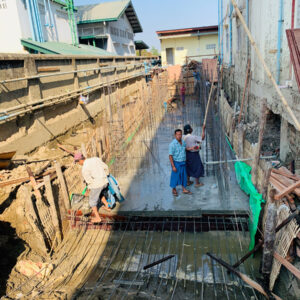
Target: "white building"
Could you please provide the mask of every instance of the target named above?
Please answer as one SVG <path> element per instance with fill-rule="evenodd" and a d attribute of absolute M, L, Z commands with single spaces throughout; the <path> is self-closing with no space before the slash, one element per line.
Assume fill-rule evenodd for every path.
<path fill-rule="evenodd" d="M 142 32 L 142 28 L 139 21 L 133 6 L 130 0 L 122 0 L 120 1 L 108 2 L 92 5 L 78 6 L 78 20 L 77 18 L 79 41 L 82 43 L 95 46 L 118 55 L 135 55 L 135 51 L 134 34 L 137 33 Z"/>
<path fill-rule="evenodd" d="M 26 52 L 23 46 L 24 42 L 20 39 L 30 39 L 37 42 L 51 42 L 49 41 L 60 42 L 70 44 L 74 44 L 76 41 L 77 30 L 75 20 L 73 30 L 71 28 L 66 3 L 61 0 L 0 0 L 0 53 L 22 53 Z"/>
<path fill-rule="evenodd" d="M 296 130 L 295 123 L 281 101 L 275 90 L 250 42 L 241 22 L 238 17 L 232 5 L 231 0 L 218 0 L 219 8 L 219 38 L 220 60 L 224 67 L 223 78 L 225 94 L 240 106 L 245 88 L 248 60 L 250 65 L 249 80 L 249 91 L 245 115 L 246 122 L 259 121 L 261 100 L 266 97 L 269 111 L 267 126 L 274 128 L 278 125 L 279 129 L 277 133 L 273 133 L 274 138 L 280 135 L 280 144 L 276 144 L 276 140 L 271 142 L 275 145 L 280 145 L 280 156 L 283 161 L 290 155 L 295 162 L 299 173 L 300 171 L 299 149 L 300 141 L 300 132 Z M 293 54 L 289 47 L 286 30 L 295 32 L 300 37 L 300 0 L 265 0 L 261 1 L 235 0 L 265 61 L 297 119 L 300 120 L 300 61 L 292 59 Z M 300 50 L 299 38 L 293 43 L 294 47 Z"/>

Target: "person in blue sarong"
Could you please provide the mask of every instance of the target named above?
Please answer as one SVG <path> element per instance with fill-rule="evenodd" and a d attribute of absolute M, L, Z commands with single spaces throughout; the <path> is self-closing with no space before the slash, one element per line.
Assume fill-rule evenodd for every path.
<path fill-rule="evenodd" d="M 182 186 L 182 190 L 184 194 L 193 194 L 188 190 L 186 189 L 187 183 L 186 160 L 186 143 L 182 139 L 182 129 L 175 129 L 175 139 L 170 143 L 169 148 L 169 158 L 172 168 L 170 182 L 170 187 L 172 188 L 172 192 L 174 196 L 178 196 L 178 193 L 176 189 L 177 186 L 180 185 Z"/>
<path fill-rule="evenodd" d="M 192 135 L 193 130 L 191 126 L 188 124 L 184 126 L 184 135 L 183 139 L 186 144 L 186 167 L 187 171 L 188 181 L 187 185 L 190 185 L 194 183 L 190 180 L 190 177 L 194 177 L 196 182 L 194 187 L 200 187 L 204 185 L 204 184 L 199 181 L 199 178 L 204 176 L 204 169 L 199 153 L 201 146 L 202 138 L 194 135 Z"/>

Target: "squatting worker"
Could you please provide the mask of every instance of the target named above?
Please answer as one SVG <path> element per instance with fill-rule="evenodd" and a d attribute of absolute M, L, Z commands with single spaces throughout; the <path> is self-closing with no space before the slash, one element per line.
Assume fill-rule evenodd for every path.
<path fill-rule="evenodd" d="M 190 179 L 190 177 L 194 177 L 196 181 L 195 187 L 199 187 L 205 185 L 199 181 L 199 178 L 204 176 L 204 169 L 199 153 L 199 151 L 201 147 L 201 138 L 192 134 L 193 130 L 191 126 L 188 124 L 184 126 L 184 135 L 183 139 L 186 144 L 186 167 L 187 171 L 188 181 L 187 185 L 191 185 L 193 183 Z"/>
<path fill-rule="evenodd" d="M 171 174 L 170 185 L 172 189 L 173 196 L 178 196 L 178 193 L 176 189 L 177 186 L 180 185 L 182 186 L 182 190 L 184 194 L 193 194 L 188 190 L 186 188 L 187 184 L 186 161 L 186 145 L 182 138 L 182 129 L 175 129 L 175 139 L 170 143 L 169 148 L 169 159 L 171 164 L 172 170 Z"/>
<path fill-rule="evenodd" d="M 88 186 L 89 194 L 89 203 L 92 209 L 94 216 L 91 220 L 94 224 L 95 223 L 101 222 L 101 218 L 98 210 L 100 206 L 100 195 L 101 197 L 101 201 L 104 205 L 106 210 L 110 210 L 108 203 L 104 196 L 101 195 L 101 193 L 108 185 L 108 181 L 107 177 L 109 174 L 109 169 L 107 165 L 98 157 L 86 158 L 79 152 L 74 153 L 74 161 L 79 163 L 82 167 L 82 175 L 84 179 Z"/>

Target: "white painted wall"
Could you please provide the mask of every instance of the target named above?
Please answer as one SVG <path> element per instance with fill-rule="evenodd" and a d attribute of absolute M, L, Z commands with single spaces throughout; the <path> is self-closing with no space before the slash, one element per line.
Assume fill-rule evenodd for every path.
<path fill-rule="evenodd" d="M 21 38 L 32 38 L 32 35 L 28 13 L 25 0 L 0 0 L 0 53 L 27 53 L 23 48 L 20 41 Z M 44 38 L 45 41 L 53 41 L 62 42 L 70 44 L 72 43 L 72 37 L 68 19 L 68 15 L 65 9 L 59 4 L 50 1 L 50 5 L 53 15 L 54 26 L 44 26 L 49 23 L 48 10 L 48 5 L 46 5 L 47 9 L 45 11 L 44 0 L 39 0 L 38 3 Z M 48 0 L 45 0 L 46 4 L 48 4 Z"/>
<path fill-rule="evenodd" d="M 84 24 L 78 24 L 78 30 L 79 36 L 98 35 L 103 35 L 103 34 L 107 36 L 107 51 L 123 56 L 134 56 L 135 54 L 134 34 L 131 26 L 125 14 L 117 21 L 96 23 Z"/>
<path fill-rule="evenodd" d="M 249 28 L 254 38 L 256 43 L 273 75 L 276 79 L 277 42 L 278 38 L 279 0 L 275 0 L 253 1 L 249 0 Z M 245 72 L 247 63 L 247 43 L 248 39 L 241 23 L 233 10 L 232 25 L 232 62 L 237 72 Z M 289 79 L 289 75 L 290 55 L 285 31 L 291 27 L 291 1 L 284 0 L 283 18 L 284 20 L 282 29 L 281 64 L 280 84 L 285 84 L 285 81 Z M 229 45 L 230 33 L 229 27 L 230 21 L 229 17 L 231 0 L 223 0 L 223 15 L 225 27 L 223 30 L 223 60 L 225 65 L 229 65 L 230 59 L 230 49 Z M 270 85 L 269 80 L 254 50 L 250 50 L 251 66 L 252 75 L 255 80 L 265 84 Z M 246 19 L 246 0 L 238 0 L 237 3 L 245 19 Z"/>
<path fill-rule="evenodd" d="M 130 23 L 127 18 L 125 12 L 118 21 L 110 22 L 108 24 L 108 30 L 110 38 L 108 41 L 108 47 L 107 51 L 109 51 L 115 53 L 119 55 L 126 56 L 135 55 L 134 34 L 131 26 Z M 112 34 L 112 28 L 114 28 L 118 29 L 118 34 Z"/>
<path fill-rule="evenodd" d="M 43 29 L 44 39 L 46 41 L 54 41 L 67 43 L 71 45 L 72 41 L 71 30 L 69 25 L 68 14 L 65 8 L 61 5 L 57 3 L 50 1 L 51 12 L 53 17 L 52 21 L 50 17 L 50 12 L 48 4 L 48 0 L 39 0 L 39 9 L 41 21 Z M 44 4 L 46 2 L 46 10 Z M 75 19 L 76 21 L 76 16 Z"/>
<path fill-rule="evenodd" d="M 21 39 L 22 35 L 20 20 L 18 12 L 17 2 L 13 0 L 0 0 L 0 53 L 12 53 L 10 52 L 19 53 L 23 53 L 25 52 L 20 42 L 20 37 Z"/>

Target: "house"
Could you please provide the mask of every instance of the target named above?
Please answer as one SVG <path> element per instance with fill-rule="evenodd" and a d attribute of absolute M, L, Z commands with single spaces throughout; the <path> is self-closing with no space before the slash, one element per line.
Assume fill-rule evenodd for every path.
<path fill-rule="evenodd" d="M 62 0 L 0 0 L 0 52 L 5 53 L 26 53 L 22 39 L 30 41 L 35 41 L 39 43 L 48 42 L 62 42 L 68 44 L 74 44 L 78 43 L 75 19 L 73 28 L 71 30 L 72 19 L 74 8 L 68 10 L 66 2 Z"/>
<path fill-rule="evenodd" d="M 186 57 L 189 56 L 196 60 L 201 61 L 202 58 L 211 58 L 218 53 L 218 26 L 207 26 L 205 27 L 200 27 L 166 30 L 156 31 L 161 43 L 161 49 L 162 65 L 170 65 L 177 64 L 182 65 L 186 63 Z"/>
<path fill-rule="evenodd" d="M 269 151 L 280 150 L 280 157 L 283 161 L 294 162 L 294 168 L 300 172 L 299 148 L 300 142 L 300 133 L 297 129 L 293 120 L 276 92 L 257 55 L 230 0 L 219 0 L 219 31 L 220 62 L 223 66 L 223 80 L 225 95 L 230 99 L 237 101 L 237 107 L 241 106 L 245 85 L 247 93 L 247 104 L 243 111 L 245 123 L 250 124 L 254 122 L 259 122 L 262 99 L 266 98 L 269 111 L 264 140 L 269 141 Z M 295 60 L 293 53 L 299 53 L 299 49 L 300 23 L 300 8 L 299 1 L 283 1 L 274 1 L 270 0 L 260 1 L 239 0 L 238 6 L 265 62 L 287 101 L 296 118 L 300 121 L 300 110 L 299 77 L 300 63 Z M 295 39 L 286 37 L 291 32 L 296 35 Z"/>
<path fill-rule="evenodd" d="M 78 13 L 77 20 L 79 39 L 80 43 L 91 45 L 122 56 L 135 55 L 136 51 L 134 39 L 134 34 L 142 32 L 142 27 L 132 4 L 131 0 L 120 0 L 122 1 L 107 2 L 91 5 L 78 6 Z"/>

